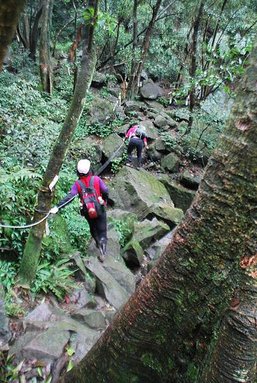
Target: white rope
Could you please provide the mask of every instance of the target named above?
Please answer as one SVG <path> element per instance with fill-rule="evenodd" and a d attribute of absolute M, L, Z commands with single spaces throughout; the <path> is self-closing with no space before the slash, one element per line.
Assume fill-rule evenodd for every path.
<path fill-rule="evenodd" d="M 49 217 L 50 213 L 51 215 L 50 210 L 42 219 L 36 222 L 30 224 L 24 225 L 9 225 L 0 223 L 0 227 L 7 228 L 20 229 L 24 229 L 29 228 L 35 226 L 39 224 Z M 64 206 L 68 203 L 72 201 L 78 194 L 76 194 L 68 201 L 59 206 L 59 209 Z"/>
<path fill-rule="evenodd" d="M 44 221 L 50 214 L 50 212 L 48 212 L 46 216 L 45 216 L 40 220 L 31 224 L 23 225 L 17 226 L 19 225 L 9 225 L 0 223 L 0 227 L 8 228 L 19 229 L 23 229 L 32 227 L 37 225 Z"/>

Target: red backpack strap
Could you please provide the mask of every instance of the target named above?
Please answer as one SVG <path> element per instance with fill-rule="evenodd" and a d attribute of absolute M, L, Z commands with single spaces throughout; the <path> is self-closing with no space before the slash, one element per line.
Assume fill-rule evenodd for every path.
<path fill-rule="evenodd" d="M 100 185 L 99 177 L 97 176 L 93 176 L 92 178 L 91 176 L 90 184 L 91 186 L 91 181 L 92 179 L 94 189 L 95 189 L 97 196 L 97 197 L 101 196 Z"/>

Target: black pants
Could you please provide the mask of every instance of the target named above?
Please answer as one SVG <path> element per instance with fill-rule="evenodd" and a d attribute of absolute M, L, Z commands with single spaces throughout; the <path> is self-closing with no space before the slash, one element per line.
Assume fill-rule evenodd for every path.
<path fill-rule="evenodd" d="M 86 218 L 89 225 L 90 231 L 91 234 L 97 245 L 98 245 L 101 239 L 104 239 L 106 243 L 107 241 L 107 219 L 106 212 L 104 208 L 102 208 L 102 214 L 98 217 L 94 219 L 91 219 L 87 217 L 84 218 Z"/>
<path fill-rule="evenodd" d="M 127 151 L 128 157 L 128 161 L 131 162 L 132 160 L 132 152 L 135 148 L 136 149 L 137 155 L 138 166 L 141 166 L 142 158 L 142 150 L 144 145 L 143 140 L 137 137 L 132 137 L 129 142 Z"/>

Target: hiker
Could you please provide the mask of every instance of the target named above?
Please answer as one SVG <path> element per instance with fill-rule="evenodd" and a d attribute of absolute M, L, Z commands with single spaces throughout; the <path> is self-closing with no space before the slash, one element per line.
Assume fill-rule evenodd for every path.
<path fill-rule="evenodd" d="M 142 125 L 133 125 L 133 126 L 129 128 L 125 135 L 123 141 L 129 140 L 127 151 L 128 156 L 128 160 L 127 165 L 131 167 L 132 159 L 132 153 L 134 149 L 136 149 L 137 155 L 137 168 L 141 168 L 142 156 L 142 151 L 144 146 L 147 150 L 148 149 L 146 133 L 145 127 Z"/>
<path fill-rule="evenodd" d="M 108 193 L 108 188 L 101 178 L 97 176 L 94 176 L 90 168 L 91 164 L 88 159 L 81 159 L 77 165 L 77 170 L 78 180 L 74 182 L 69 193 L 55 206 L 50 210 L 50 214 L 56 214 L 60 208 L 65 206 L 74 199 L 75 196 L 79 195 L 81 203 L 81 215 L 85 217 L 89 225 L 90 232 L 96 243 L 97 248 L 99 248 L 101 254 L 98 258 L 102 263 L 106 254 L 107 236 L 107 221 L 105 207 L 107 205 Z M 92 207 L 92 203 L 86 196 L 85 191 L 89 192 L 88 188 L 93 187 L 99 203 L 94 204 L 98 207 L 93 211 Z"/>

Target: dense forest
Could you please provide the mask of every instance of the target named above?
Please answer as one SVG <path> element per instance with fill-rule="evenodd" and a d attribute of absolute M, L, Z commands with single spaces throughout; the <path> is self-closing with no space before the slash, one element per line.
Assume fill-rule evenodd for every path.
<path fill-rule="evenodd" d="M 257 1 L 221 0 L 110 0 L 1 0 L 0 9 L 0 235 L 0 383 L 66 383 L 70 382 L 105 383 L 216 383 L 257 382 L 257 286 L 256 282 L 257 248 L 257 90 L 256 86 L 257 66 Z M 101 178 L 109 189 L 107 204 L 107 255 L 101 260 L 98 245 L 93 242 L 91 228 L 81 215 L 79 197 L 54 214 L 52 208 L 68 193 L 77 178 L 77 164 L 82 159 L 90 160 L 92 172 Z M 129 142 L 125 137 L 130 128 L 137 125 L 144 128 L 147 144 L 143 150 L 142 168 L 137 161 L 135 151 L 128 167 Z"/>

